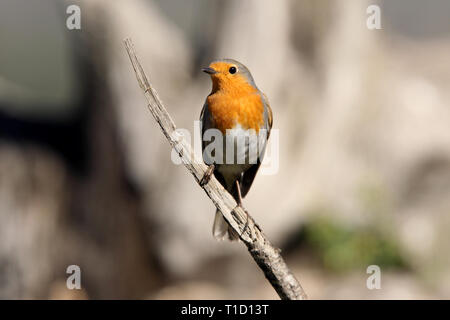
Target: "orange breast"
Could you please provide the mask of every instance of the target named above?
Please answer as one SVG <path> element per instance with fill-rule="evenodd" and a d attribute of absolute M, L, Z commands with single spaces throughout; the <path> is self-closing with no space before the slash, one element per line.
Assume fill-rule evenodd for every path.
<path fill-rule="evenodd" d="M 239 123 L 243 129 L 254 129 L 257 133 L 262 125 L 263 126 L 264 122 L 263 118 L 264 108 L 261 98 L 257 90 L 252 87 L 244 92 L 241 91 L 237 92 L 224 92 L 219 90 L 207 97 L 208 106 L 213 119 L 214 126 L 224 134 L 225 134 L 227 129 L 232 129 Z"/>

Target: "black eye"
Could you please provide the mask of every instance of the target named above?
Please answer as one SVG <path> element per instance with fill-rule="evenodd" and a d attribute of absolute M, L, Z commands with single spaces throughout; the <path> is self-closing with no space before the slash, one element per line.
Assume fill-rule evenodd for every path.
<path fill-rule="evenodd" d="M 232 74 L 236 73 L 237 70 L 236 67 L 233 66 L 229 68 L 229 73 Z"/>

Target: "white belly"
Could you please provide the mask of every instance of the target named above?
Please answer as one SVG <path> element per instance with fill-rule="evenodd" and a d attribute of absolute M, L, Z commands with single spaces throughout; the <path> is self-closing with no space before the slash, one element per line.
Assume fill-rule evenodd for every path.
<path fill-rule="evenodd" d="M 219 143 L 215 145 L 215 140 L 206 148 L 205 148 L 203 156 L 206 163 L 215 163 L 218 171 L 222 174 L 227 181 L 227 186 L 240 176 L 239 175 L 252 166 L 257 163 L 259 155 L 262 157 L 267 139 L 264 133 L 258 134 L 253 130 L 245 130 L 239 124 L 232 129 L 228 129 L 224 137 L 222 135 L 222 147 Z M 214 153 L 210 153 L 212 149 L 214 149 Z"/>

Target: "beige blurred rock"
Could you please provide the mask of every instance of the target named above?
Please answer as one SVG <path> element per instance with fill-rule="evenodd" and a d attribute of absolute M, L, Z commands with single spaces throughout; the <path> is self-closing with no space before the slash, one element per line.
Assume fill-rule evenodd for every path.
<path fill-rule="evenodd" d="M 88 296 L 85 290 L 83 289 L 75 289 L 71 290 L 67 288 L 66 283 L 66 282 L 62 280 L 60 281 L 56 281 L 56 282 L 52 284 L 48 298 L 48 299 L 53 300 L 87 300 Z"/>
<path fill-rule="evenodd" d="M 199 281 L 193 282 L 179 282 L 174 285 L 164 287 L 156 293 L 148 297 L 148 299 L 163 300 L 220 300 L 227 299 L 227 293 L 222 289 L 218 286 L 212 283 L 205 282 Z"/>
<path fill-rule="evenodd" d="M 59 220 L 65 204 L 67 190 L 65 186 L 66 178 L 65 169 L 59 160 L 52 155 L 30 146 L 23 148 L 3 143 L 0 146 L 0 210 L 0 282 L 0 297 L 4 299 L 44 297 L 50 281 L 57 268 L 56 264 L 58 248 L 54 245 L 60 241 Z"/>

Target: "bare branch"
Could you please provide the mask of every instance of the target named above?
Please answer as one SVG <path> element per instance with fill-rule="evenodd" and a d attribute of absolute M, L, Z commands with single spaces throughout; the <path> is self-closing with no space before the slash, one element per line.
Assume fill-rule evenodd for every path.
<path fill-rule="evenodd" d="M 297 279 L 288 268 L 280 254 L 280 250 L 272 246 L 260 228 L 245 210 L 238 206 L 234 199 L 212 175 L 208 183 L 202 187 L 214 204 L 222 213 L 224 217 L 247 247 L 251 255 L 281 298 L 291 300 L 298 300 L 308 298 Z M 143 90 L 148 103 L 148 107 L 170 144 L 178 153 L 183 163 L 199 183 L 208 168 L 202 160 L 197 161 L 191 146 L 183 136 L 177 131 L 174 123 L 154 89 L 151 85 L 136 55 L 132 42 L 130 38 L 123 40 L 139 84 Z"/>

